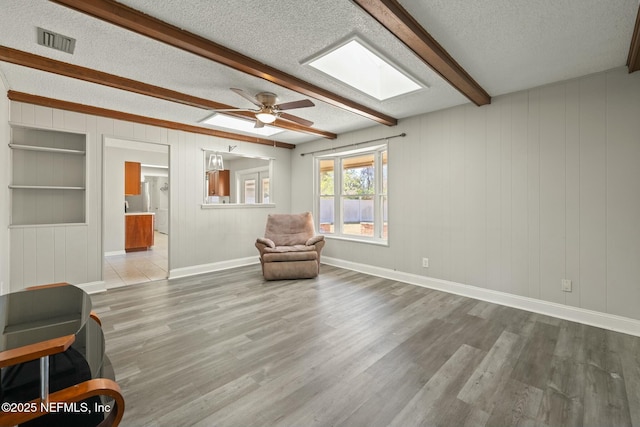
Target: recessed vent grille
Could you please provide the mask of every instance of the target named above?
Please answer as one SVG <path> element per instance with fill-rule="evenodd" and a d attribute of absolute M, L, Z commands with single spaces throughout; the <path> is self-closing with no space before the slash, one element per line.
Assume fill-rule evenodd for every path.
<path fill-rule="evenodd" d="M 75 46 L 76 40 L 70 37 L 66 36 L 47 30 L 38 27 L 37 42 L 41 45 L 58 50 L 68 53 L 73 54 Z"/>

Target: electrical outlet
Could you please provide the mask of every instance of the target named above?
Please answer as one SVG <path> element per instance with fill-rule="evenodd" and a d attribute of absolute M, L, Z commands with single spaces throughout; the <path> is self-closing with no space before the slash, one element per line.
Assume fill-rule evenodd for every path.
<path fill-rule="evenodd" d="M 562 291 L 567 292 L 571 292 L 572 290 L 572 281 L 569 279 L 562 279 L 561 283 L 561 287 Z"/>
<path fill-rule="evenodd" d="M 422 267 L 424 268 L 428 268 L 429 266 L 429 259 L 427 258 L 422 258 Z"/>

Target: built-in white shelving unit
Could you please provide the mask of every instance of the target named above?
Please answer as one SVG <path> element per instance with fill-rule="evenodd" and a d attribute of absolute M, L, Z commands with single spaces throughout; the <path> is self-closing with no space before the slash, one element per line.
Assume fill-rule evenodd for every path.
<path fill-rule="evenodd" d="M 11 226 L 86 223 L 86 135 L 76 133 L 16 126 L 12 126 L 12 136 L 10 146 L 12 154 L 12 180 L 10 185 L 12 209 Z"/>

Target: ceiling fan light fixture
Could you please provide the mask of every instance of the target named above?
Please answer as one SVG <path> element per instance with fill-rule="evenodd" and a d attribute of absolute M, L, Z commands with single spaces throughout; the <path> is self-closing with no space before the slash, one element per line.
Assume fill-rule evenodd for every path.
<path fill-rule="evenodd" d="M 275 114 L 263 112 L 260 112 L 256 114 L 256 118 L 262 122 L 262 123 L 269 124 L 275 122 L 276 118 Z"/>

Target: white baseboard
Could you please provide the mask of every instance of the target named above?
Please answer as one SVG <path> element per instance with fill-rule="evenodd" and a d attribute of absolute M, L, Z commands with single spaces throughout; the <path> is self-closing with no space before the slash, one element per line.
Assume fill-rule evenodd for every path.
<path fill-rule="evenodd" d="M 117 251 L 105 252 L 104 256 L 108 257 L 109 256 L 122 255 L 126 255 L 126 251 L 124 250 L 121 250 Z"/>
<path fill-rule="evenodd" d="M 241 258 L 205 264 L 174 269 L 169 270 L 169 279 L 173 279 L 218 271 L 249 265 L 258 264 L 259 260 L 257 256 L 250 256 L 252 257 Z"/>
<path fill-rule="evenodd" d="M 624 333 L 640 337 L 640 320 L 570 306 L 478 287 L 419 275 L 382 268 L 365 264 L 356 263 L 335 258 L 323 256 L 321 261 L 326 264 L 389 279 L 485 301 L 537 313 Z"/>
<path fill-rule="evenodd" d="M 106 285 L 104 281 L 94 281 L 96 282 L 91 282 L 75 285 L 78 287 L 82 289 L 89 294 L 93 294 L 97 293 L 104 292 L 107 290 Z"/>

